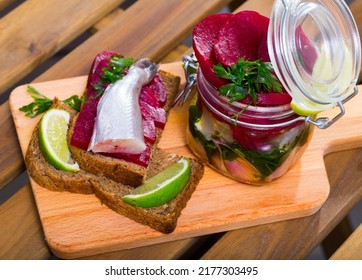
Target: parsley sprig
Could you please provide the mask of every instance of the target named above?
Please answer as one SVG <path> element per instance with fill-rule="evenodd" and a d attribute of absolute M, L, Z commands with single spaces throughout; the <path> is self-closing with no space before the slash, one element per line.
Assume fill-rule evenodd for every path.
<path fill-rule="evenodd" d="M 53 101 L 41 93 L 33 87 L 29 85 L 28 84 L 27 89 L 27 90 L 31 95 L 34 101 L 28 105 L 22 106 L 19 110 L 25 113 L 26 116 L 33 118 L 42 113 L 48 110 L 51 106 Z M 81 105 L 83 101 L 83 99 L 78 97 L 77 95 L 72 95 L 72 96 L 62 101 L 64 103 L 77 110 L 78 111 L 80 111 Z"/>
<path fill-rule="evenodd" d="M 239 101 L 249 96 L 251 97 L 253 103 L 256 103 L 257 99 L 257 93 L 264 91 L 268 92 L 273 91 L 281 92 L 282 90 L 281 84 L 272 72 L 273 68 L 271 63 L 258 60 L 254 61 L 250 61 L 240 58 L 236 64 L 231 64 L 228 68 L 220 64 L 214 65 L 214 71 L 217 76 L 231 81 L 231 82 L 219 88 L 219 95 L 230 98 L 230 102 Z"/>
<path fill-rule="evenodd" d="M 129 69 L 134 62 L 134 59 L 131 57 L 124 57 L 121 55 L 113 55 L 110 60 L 107 66 L 102 69 L 102 73 L 100 75 L 101 79 L 98 83 L 94 84 L 93 85 L 94 89 L 98 92 L 97 96 L 101 96 L 104 92 L 105 88 L 109 83 L 113 83 L 122 78 L 123 78 L 126 73 L 126 70 Z"/>

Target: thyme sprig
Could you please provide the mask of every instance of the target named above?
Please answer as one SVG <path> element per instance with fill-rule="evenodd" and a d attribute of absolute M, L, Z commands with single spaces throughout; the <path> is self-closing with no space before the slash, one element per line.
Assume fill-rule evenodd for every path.
<path fill-rule="evenodd" d="M 282 87 L 276 76 L 272 73 L 273 69 L 271 63 L 258 60 L 254 61 L 250 61 L 240 58 L 236 64 L 232 64 L 228 67 L 224 67 L 221 63 L 214 65 L 214 71 L 217 76 L 231 81 L 231 82 L 219 88 L 219 95 L 230 98 L 229 102 L 240 101 L 250 95 L 253 104 L 257 102 L 257 93 L 264 91 L 268 92 L 273 91 L 282 92 Z"/>
<path fill-rule="evenodd" d="M 34 101 L 33 102 L 26 105 L 22 106 L 19 110 L 25 113 L 26 116 L 33 118 L 42 113 L 48 110 L 51 106 L 53 101 L 41 93 L 33 87 L 29 85 L 27 85 L 27 90 L 31 95 Z M 80 99 L 77 95 L 72 95 L 72 96 L 62 101 L 64 103 L 77 110 L 78 111 L 80 111 L 81 105 L 83 101 L 83 100 L 82 96 Z"/>

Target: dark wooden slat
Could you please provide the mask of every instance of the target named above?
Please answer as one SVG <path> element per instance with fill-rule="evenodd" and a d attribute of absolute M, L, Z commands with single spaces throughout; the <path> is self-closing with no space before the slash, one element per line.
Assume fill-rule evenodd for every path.
<path fill-rule="evenodd" d="M 320 244 L 327 235 L 348 213 L 362 198 L 362 171 L 361 166 L 355 163 L 362 161 L 362 149 L 357 149 L 330 154 L 326 156 L 325 161 L 331 187 L 331 192 L 327 201 L 317 213 L 308 217 L 242 229 L 226 233 L 202 258 L 207 259 L 305 259 L 315 247 Z M 283 235 L 283 239 L 277 238 Z"/>
<path fill-rule="evenodd" d="M 185 39 L 190 34 L 193 27 L 201 18 L 209 14 L 216 12 L 230 2 L 229 0 L 218 1 L 214 0 L 206 1 L 196 0 L 198 1 L 188 0 L 181 1 L 175 0 L 169 0 L 165 1 L 138 1 L 134 4 L 121 15 L 117 17 L 101 31 L 92 36 L 87 42 L 76 49 L 53 67 L 37 78 L 36 81 L 41 81 L 50 80 L 56 78 L 65 78 L 77 75 L 83 75 L 88 73 L 89 66 L 97 52 L 106 49 L 111 49 L 116 50 L 125 55 L 137 58 L 142 57 L 148 57 L 155 61 L 159 61 L 164 56 L 171 51 Z"/>
<path fill-rule="evenodd" d="M 2 66 L 0 69 L 0 93 L 4 92 L 16 82 L 29 73 L 37 66 L 85 31 L 120 4 L 123 0 L 112 0 L 106 1 L 88 0 L 86 6 L 82 0 L 63 1 L 51 0 L 46 1 L 28 0 L 19 6 L 4 17 L 0 19 L 0 28 L 1 32 L 0 41 L 0 59 Z"/>
<path fill-rule="evenodd" d="M 24 163 L 13 121 L 12 119 L 8 101 L 6 103 L 0 106 L 0 124 L 1 130 L 0 139 L 0 190 L 7 184 L 24 171 L 25 167 Z"/>
<path fill-rule="evenodd" d="M 0 228 L 0 259 L 48 259 L 51 255 L 45 240 L 36 208 L 36 207 L 30 185 L 28 184 L 22 188 L 12 197 L 10 199 L 0 206 L 0 218 L 2 226 Z"/>
<path fill-rule="evenodd" d="M 332 256 L 330 259 L 333 260 L 361 260 L 362 258 L 362 223 L 352 234 L 342 245 Z"/>
<path fill-rule="evenodd" d="M 18 0 L 0 0 L 0 11 L 1 11 L 8 7 L 12 4 L 16 2 Z"/>

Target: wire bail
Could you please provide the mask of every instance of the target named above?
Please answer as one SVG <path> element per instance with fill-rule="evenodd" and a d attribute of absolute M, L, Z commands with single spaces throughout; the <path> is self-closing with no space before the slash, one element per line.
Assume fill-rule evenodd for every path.
<path fill-rule="evenodd" d="M 196 72 L 198 67 L 197 64 L 197 60 L 195 59 L 193 54 L 192 54 L 188 56 L 183 56 L 182 59 L 184 71 L 185 73 L 186 83 L 184 88 L 175 99 L 172 105 L 173 108 L 177 103 L 180 108 L 184 103 L 185 103 L 192 90 L 196 84 L 197 76 Z"/>

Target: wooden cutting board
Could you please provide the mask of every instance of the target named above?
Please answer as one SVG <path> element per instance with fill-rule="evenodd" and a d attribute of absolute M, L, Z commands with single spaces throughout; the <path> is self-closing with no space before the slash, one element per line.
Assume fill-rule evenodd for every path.
<path fill-rule="evenodd" d="M 312 141 L 300 161 L 283 177 L 262 186 L 251 186 L 239 183 L 223 176 L 207 167 L 204 176 L 180 217 L 175 231 L 170 234 L 163 234 L 137 223 L 114 212 L 105 206 L 93 195 L 53 192 L 43 188 L 31 180 L 32 187 L 46 239 L 52 251 L 61 258 L 75 258 L 186 238 L 290 219 L 311 215 L 318 211 L 329 195 L 329 184 L 324 164 L 323 157 L 326 153 L 362 146 L 362 123 L 361 119 L 362 97 L 358 95 L 346 104 L 346 114 L 343 118 L 326 130 L 315 129 Z M 159 146 L 168 151 L 182 155 L 193 156 L 185 144 L 185 133 L 188 115 L 187 113 L 188 105 L 172 109 Z M 33 101 L 26 91 L 26 84 L 15 89 L 10 96 L 10 105 L 23 154 L 25 154 L 32 132 L 40 117 L 30 119 L 17 109 Z M 50 98 L 56 96 L 62 99 L 74 94 L 81 95 L 85 87 L 86 76 L 33 84 L 31 85 Z M 184 75 L 181 63 L 163 64 L 161 68 L 180 76 L 182 80 L 180 88 L 184 86 Z"/>

